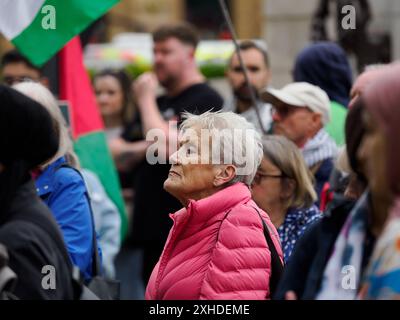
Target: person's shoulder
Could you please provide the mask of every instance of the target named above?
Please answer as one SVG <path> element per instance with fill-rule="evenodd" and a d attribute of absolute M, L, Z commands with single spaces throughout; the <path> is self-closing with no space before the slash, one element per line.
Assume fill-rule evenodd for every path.
<path fill-rule="evenodd" d="M 193 85 L 186 90 L 187 95 L 189 95 L 197 99 L 202 98 L 202 99 L 206 99 L 210 100 L 207 102 L 220 103 L 221 108 L 223 103 L 223 99 L 219 93 L 207 83 L 199 83 L 194 85 Z M 206 102 L 208 101 L 203 101 Z"/>
<path fill-rule="evenodd" d="M 258 250 L 264 250 L 267 246 L 264 235 L 262 222 L 256 210 L 247 204 L 241 203 L 232 208 L 229 212 L 226 213 L 226 217 L 224 218 L 218 231 L 217 242 L 221 244 L 220 249 L 225 250 L 251 248 L 258 248 Z M 241 254 L 237 252 L 235 252 L 231 254 Z M 266 220 L 267 226 L 270 227 Z"/>
<path fill-rule="evenodd" d="M 71 167 L 61 167 L 55 171 L 53 181 L 55 186 L 67 186 L 84 187 L 84 181 L 82 175 L 75 169 Z"/>
<path fill-rule="evenodd" d="M 332 113 L 336 115 L 346 115 L 348 111 L 348 109 L 343 105 L 338 102 L 332 100 L 330 101 L 331 109 Z"/>
<path fill-rule="evenodd" d="M 258 215 L 257 211 L 259 212 L 263 219 L 267 219 L 268 217 L 261 209 L 254 207 L 257 206 L 250 201 L 245 203 L 240 203 L 233 207 L 229 213 L 228 213 L 226 218 L 231 226 L 240 227 L 249 227 L 258 229 L 262 229 L 262 222 L 259 215 Z"/>
<path fill-rule="evenodd" d="M 216 90 L 207 83 L 200 83 L 197 85 L 193 86 L 193 89 L 204 95 L 207 95 L 216 99 L 218 99 L 223 100 L 221 96 L 218 92 L 217 90 Z"/>
<path fill-rule="evenodd" d="M 307 208 L 303 209 L 306 216 L 310 217 L 314 217 L 315 216 L 319 217 L 321 216 L 321 212 L 318 207 L 314 204 L 313 205 Z"/>
<path fill-rule="evenodd" d="M 12 250 L 16 250 L 21 248 L 25 248 L 31 244 L 33 238 L 41 235 L 41 230 L 34 224 L 30 222 L 20 219 L 22 220 L 14 220 L 3 225 L 0 230 L 0 243 L 4 244 L 8 249 Z"/>
<path fill-rule="evenodd" d="M 304 217 L 304 221 L 305 227 L 307 227 L 322 218 L 322 214 L 318 207 L 315 204 L 308 208 L 302 209 L 301 210 Z"/>
<path fill-rule="evenodd" d="M 321 177 L 329 176 L 334 167 L 334 159 L 333 157 L 329 157 L 321 161 L 318 169 L 316 173 L 315 174 L 316 178 Z"/>

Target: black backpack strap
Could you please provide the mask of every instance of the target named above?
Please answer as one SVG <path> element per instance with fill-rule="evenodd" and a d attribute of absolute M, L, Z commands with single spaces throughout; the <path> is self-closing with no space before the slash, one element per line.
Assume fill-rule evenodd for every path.
<path fill-rule="evenodd" d="M 271 253 L 271 264 L 270 287 L 270 297 L 273 296 L 277 288 L 280 279 L 283 272 L 284 266 L 280 258 L 273 241 L 270 234 L 269 229 L 261 215 L 259 211 L 256 207 L 253 207 L 258 214 L 262 222 L 263 226 L 264 235 L 269 249 Z"/>

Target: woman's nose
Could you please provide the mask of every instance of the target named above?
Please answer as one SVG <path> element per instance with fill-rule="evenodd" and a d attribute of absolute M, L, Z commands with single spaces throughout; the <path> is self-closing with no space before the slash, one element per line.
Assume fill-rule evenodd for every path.
<path fill-rule="evenodd" d="M 174 152 L 170 157 L 169 160 L 171 164 L 178 164 L 178 151 Z"/>
<path fill-rule="evenodd" d="M 97 94 L 97 98 L 98 102 L 102 104 L 107 103 L 108 99 L 108 97 L 107 96 L 103 94 L 99 94 L 98 96 Z"/>

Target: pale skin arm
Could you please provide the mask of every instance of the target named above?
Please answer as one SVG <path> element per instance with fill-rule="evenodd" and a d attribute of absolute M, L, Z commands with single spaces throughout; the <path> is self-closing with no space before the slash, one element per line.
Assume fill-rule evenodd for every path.
<path fill-rule="evenodd" d="M 169 126 L 167 121 L 164 120 L 158 108 L 156 100 L 156 95 L 159 84 L 157 79 L 154 73 L 148 72 L 140 76 L 134 83 L 133 88 L 133 92 L 140 114 L 143 127 L 143 134 L 146 135 L 149 131 L 154 129 L 161 130 L 165 135 L 167 144 L 170 141 L 177 141 L 178 131 L 176 128 Z M 168 148 L 167 148 L 161 151 L 159 152 L 167 152 Z"/>
<path fill-rule="evenodd" d="M 117 167 L 121 171 L 127 171 L 145 158 L 147 148 L 150 144 L 150 142 L 143 140 L 135 142 L 127 142 L 121 138 L 115 138 L 110 142 L 109 147 Z"/>
<path fill-rule="evenodd" d="M 167 142 L 177 140 L 178 131 L 173 128 L 169 128 L 168 122 L 164 120 L 158 108 L 156 100 L 156 94 L 159 84 L 156 77 L 153 73 L 148 72 L 140 76 L 135 82 L 133 86 L 133 94 L 136 101 L 140 113 L 143 129 L 143 135 L 145 136 L 152 129 L 162 130 L 165 135 Z M 145 158 L 147 148 L 151 145 L 151 141 L 142 140 L 135 142 L 128 142 L 119 137 L 110 141 L 110 150 L 115 161 L 117 168 L 121 171 L 127 171 Z M 168 156 L 168 148 L 163 148 L 159 150 L 159 152 Z"/>
<path fill-rule="evenodd" d="M 143 127 L 143 132 L 145 136 L 149 130 L 154 129 L 160 129 L 167 133 L 168 133 L 168 123 L 163 118 L 157 106 L 156 97 L 157 89 L 159 85 L 158 81 L 155 75 L 151 71 L 143 74 L 134 82 L 133 87 L 133 93 L 139 109 Z"/>

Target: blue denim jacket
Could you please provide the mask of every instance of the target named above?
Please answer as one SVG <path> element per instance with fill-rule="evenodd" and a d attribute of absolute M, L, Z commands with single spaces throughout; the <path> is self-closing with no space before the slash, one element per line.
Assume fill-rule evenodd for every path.
<path fill-rule="evenodd" d="M 35 181 L 38 194 L 51 210 L 62 232 L 67 249 L 73 264 L 79 267 L 86 281 L 90 280 L 92 276 L 93 228 L 90 206 L 86 194 L 87 190 L 84 182 L 81 176 L 75 170 L 65 167 L 59 168 L 67 162 L 63 156 L 47 167 Z"/>

